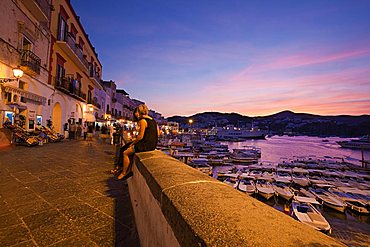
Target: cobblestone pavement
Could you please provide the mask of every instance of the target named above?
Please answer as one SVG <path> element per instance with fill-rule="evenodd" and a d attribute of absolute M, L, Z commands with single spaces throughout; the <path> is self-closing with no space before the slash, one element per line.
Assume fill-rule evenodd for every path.
<path fill-rule="evenodd" d="M 73 141 L 65 140 L 60 143 L 50 143 L 42 146 L 30 147 L 18 146 L 0 150 L 0 246 L 136 246 L 140 246 L 133 217 L 127 183 L 114 181 L 112 176 L 107 171 L 111 169 L 114 157 L 114 147 L 94 140 L 89 143 L 85 141 Z"/>

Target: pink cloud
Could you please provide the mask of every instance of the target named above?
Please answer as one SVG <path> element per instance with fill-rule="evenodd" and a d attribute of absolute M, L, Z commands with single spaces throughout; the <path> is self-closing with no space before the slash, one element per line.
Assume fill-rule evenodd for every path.
<path fill-rule="evenodd" d="M 320 51 L 312 52 L 311 50 L 308 52 L 297 52 L 290 55 L 280 54 L 280 51 L 270 54 L 260 54 L 261 57 L 254 61 L 251 61 L 251 65 L 241 71 L 234 76 L 239 77 L 243 77 L 250 74 L 259 73 L 267 71 L 280 70 L 302 67 L 306 66 L 330 63 L 351 59 L 370 56 L 370 47 L 365 47 L 355 50 L 346 50 L 339 52 L 327 54 L 324 52 L 320 53 Z"/>

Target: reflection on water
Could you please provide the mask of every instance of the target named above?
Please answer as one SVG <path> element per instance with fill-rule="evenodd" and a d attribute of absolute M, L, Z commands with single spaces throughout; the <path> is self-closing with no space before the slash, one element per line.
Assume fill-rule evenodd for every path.
<path fill-rule="evenodd" d="M 230 151 L 235 148 L 241 148 L 252 145 L 261 148 L 261 157 L 260 161 L 270 161 L 276 163 L 280 161 L 282 157 L 289 158 L 313 156 L 320 157 L 328 156 L 346 160 L 357 165 L 361 165 L 362 154 L 361 150 L 354 150 L 341 148 L 335 141 L 346 140 L 346 139 L 335 137 L 324 138 L 297 136 L 299 137 L 278 136 L 274 136 L 265 140 L 249 140 L 242 142 L 223 142 L 229 146 Z M 344 213 L 340 213 L 328 208 L 321 206 L 319 209 L 323 215 L 331 225 L 333 230 L 331 236 L 350 246 L 369 246 L 370 234 L 370 219 L 369 215 L 360 215 L 348 210 Z M 264 199 L 258 195 L 252 195 L 253 197 L 286 214 L 291 215 L 291 203 L 280 198 L 274 197 L 269 200 Z M 230 169 L 230 166 L 225 167 L 214 167 L 214 177 L 216 177 L 217 171 Z M 366 149 L 363 153 L 365 160 L 370 160 L 370 151 Z M 236 165 L 235 168 L 242 168 L 242 165 Z"/>
<path fill-rule="evenodd" d="M 346 160 L 360 165 L 360 161 L 362 156 L 361 150 L 356 150 L 341 148 L 335 141 L 348 140 L 343 138 L 333 137 L 326 138 L 299 136 L 294 137 L 284 136 L 274 136 L 265 140 L 249 140 L 241 142 L 224 142 L 229 146 L 229 150 L 236 148 L 242 148 L 247 145 L 252 145 L 261 148 L 262 153 L 261 158 L 262 161 L 267 161 L 278 162 L 283 157 L 289 158 L 313 155 L 317 157 L 321 157 L 328 156 L 342 158 Z M 364 150 L 364 160 L 370 160 L 370 150 Z"/>

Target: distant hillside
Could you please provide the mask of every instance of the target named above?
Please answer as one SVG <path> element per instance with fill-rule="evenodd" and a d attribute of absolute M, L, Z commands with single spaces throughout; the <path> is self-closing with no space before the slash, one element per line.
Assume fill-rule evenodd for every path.
<path fill-rule="evenodd" d="M 204 128 L 216 126 L 224 126 L 230 124 L 240 127 L 251 127 L 252 125 L 259 128 L 267 130 L 273 134 L 282 134 L 286 133 L 300 135 L 331 136 L 338 136 L 353 137 L 370 134 L 370 115 L 352 116 L 348 115 L 330 116 L 325 116 L 303 113 L 295 113 L 291 111 L 283 111 L 269 116 L 251 117 L 245 116 L 235 113 L 229 113 L 209 112 L 199 113 L 189 117 L 176 116 L 170 117 L 166 120 L 171 121 L 178 122 L 181 128 L 189 128 L 189 119 L 193 120 L 192 126 L 198 128 Z"/>
<path fill-rule="evenodd" d="M 229 113 L 209 112 L 205 112 L 203 113 L 199 113 L 189 117 L 177 116 L 175 116 L 167 118 L 168 121 L 172 121 L 177 122 L 181 125 L 187 125 L 190 119 L 194 120 L 193 121 L 193 125 L 195 126 L 199 126 L 199 125 L 207 127 L 208 126 L 223 126 L 227 124 L 239 125 L 242 124 L 248 123 L 252 121 L 252 118 L 247 116 L 243 116 L 237 113 Z"/>

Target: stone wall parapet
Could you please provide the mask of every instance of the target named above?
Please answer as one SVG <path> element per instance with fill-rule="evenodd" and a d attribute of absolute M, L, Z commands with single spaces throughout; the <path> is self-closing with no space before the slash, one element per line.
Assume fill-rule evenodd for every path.
<path fill-rule="evenodd" d="M 135 154 L 134 176 L 128 181 L 131 199 L 140 240 L 142 246 L 275 246 L 345 246 L 338 241 L 301 223 L 261 202 L 234 189 L 229 186 L 210 177 L 161 152 L 157 151 Z"/>

